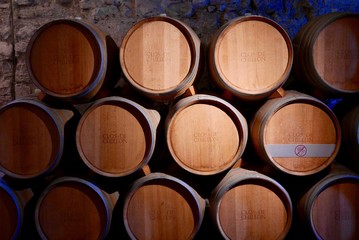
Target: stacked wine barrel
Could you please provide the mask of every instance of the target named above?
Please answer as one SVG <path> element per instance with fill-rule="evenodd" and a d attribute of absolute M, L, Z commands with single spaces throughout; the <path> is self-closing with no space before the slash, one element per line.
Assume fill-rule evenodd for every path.
<path fill-rule="evenodd" d="M 0 170 L 3 176 L 0 180 L 0 239 L 279 239 L 357 239 L 359 235 L 359 117 L 358 113 L 359 79 L 359 16 L 354 14 L 334 13 L 317 17 L 304 26 L 293 42 L 278 23 L 262 16 L 250 15 L 233 19 L 219 29 L 208 47 L 204 46 L 194 31 L 182 21 L 165 16 L 148 17 L 133 25 L 119 44 L 97 27 L 80 19 L 63 19 L 50 22 L 38 29 L 30 40 L 27 50 L 27 68 L 32 81 L 42 92 L 35 98 L 17 99 L 0 108 Z M 335 100 L 340 103 L 330 105 Z"/>

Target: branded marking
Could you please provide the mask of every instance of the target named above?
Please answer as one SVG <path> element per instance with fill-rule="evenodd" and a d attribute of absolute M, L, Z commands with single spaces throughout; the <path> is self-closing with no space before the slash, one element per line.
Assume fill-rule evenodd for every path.
<path fill-rule="evenodd" d="M 240 53 L 241 61 L 244 62 L 262 62 L 266 61 L 265 53 L 263 52 L 242 52 Z"/>
<path fill-rule="evenodd" d="M 307 148 L 303 145 L 298 145 L 295 149 L 295 154 L 300 157 L 302 157 L 306 155 L 307 153 Z"/>
<path fill-rule="evenodd" d="M 240 219 L 243 220 L 261 220 L 266 219 L 266 215 L 265 210 L 261 209 L 259 210 L 242 210 L 241 212 Z"/>
<path fill-rule="evenodd" d="M 196 142 L 209 143 L 218 141 L 217 140 L 217 132 L 194 132 L 193 137 L 193 141 Z"/>

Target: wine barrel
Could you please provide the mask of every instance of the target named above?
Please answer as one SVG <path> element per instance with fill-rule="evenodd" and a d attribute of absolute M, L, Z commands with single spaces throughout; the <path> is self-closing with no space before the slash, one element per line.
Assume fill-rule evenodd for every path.
<path fill-rule="evenodd" d="M 154 151 L 156 140 L 156 130 L 160 120 L 160 114 L 155 110 L 150 110 L 130 100 L 120 97 L 107 97 L 96 101 L 93 104 L 82 116 L 78 125 L 76 135 L 76 145 L 82 159 L 89 168 L 98 174 L 109 177 L 119 177 L 128 175 L 144 167 L 149 161 Z"/>
<path fill-rule="evenodd" d="M 171 154 L 175 161 L 184 169 L 192 173 L 200 175 L 213 175 L 224 171 L 230 168 L 239 160 L 245 149 L 248 137 L 248 132 L 246 119 L 243 116 L 234 106 L 222 99 L 214 96 L 202 94 L 197 94 L 180 100 L 170 109 L 165 122 L 167 144 Z"/>
<path fill-rule="evenodd" d="M 0 210 L 1 222 L 0 227 L 1 239 L 17 239 L 20 235 L 22 231 L 24 222 L 24 209 L 28 201 L 32 196 L 32 191 L 28 189 L 29 190 L 16 191 L 9 186 L 3 181 L 0 178 Z"/>
<path fill-rule="evenodd" d="M 209 201 L 210 205 L 209 209 L 211 218 L 213 222 L 218 229 L 224 239 L 284 239 L 288 233 L 292 223 L 292 203 L 290 197 L 285 189 L 277 182 L 273 179 L 260 173 L 239 168 L 233 168 L 229 172 L 217 186 L 213 191 Z"/>
<path fill-rule="evenodd" d="M 252 138 L 253 145 L 260 157 L 276 169 L 285 173 L 294 175 L 303 176 L 316 173 L 327 167 L 335 158 L 339 150 L 341 141 L 341 131 L 339 122 L 334 114 L 325 104 L 313 97 L 296 91 L 287 91 L 283 97 L 269 100 L 257 111 L 251 123 L 250 129 Z"/>
<path fill-rule="evenodd" d="M 308 192 L 301 198 L 298 207 L 299 215 L 302 228 L 303 231 L 307 231 L 308 236 L 318 239 L 324 239 L 328 240 L 335 239 L 358 239 L 359 235 L 359 175 L 353 173 L 347 170 L 339 169 L 334 169 L 328 175 L 312 186 Z"/>
<path fill-rule="evenodd" d="M 308 22 L 299 32 L 293 41 L 294 51 L 294 72 L 298 79 L 302 79 L 308 83 L 315 89 L 317 89 L 328 95 L 339 97 L 347 96 L 351 94 L 359 93 L 359 31 L 358 27 L 359 21 L 359 14 L 339 13 L 330 13 L 315 18 Z"/>
<path fill-rule="evenodd" d="M 345 153 L 344 157 L 349 159 L 346 161 L 351 168 L 352 169 L 359 173 L 359 106 L 356 106 L 344 116 L 341 122 L 342 135 L 343 142 L 342 140 L 342 144 L 343 150 Z"/>
<path fill-rule="evenodd" d="M 74 19 L 60 19 L 45 24 L 38 29 L 31 38 L 27 48 L 26 57 L 27 68 L 32 81 L 39 88 L 45 93 L 49 95 L 66 101 L 78 103 L 87 101 L 94 97 L 100 90 L 108 78 L 109 67 L 119 54 L 112 54 L 111 51 L 118 51 L 118 47 L 113 48 L 108 36 L 94 25 L 82 20 Z"/>
<path fill-rule="evenodd" d="M 69 177 L 62 177 L 52 182 L 41 194 L 37 202 L 35 209 L 35 222 L 38 233 L 42 239 L 104 239 L 108 233 L 110 227 L 112 216 L 112 212 L 118 198 L 117 192 L 111 195 L 105 192 L 95 185 L 81 178 Z"/>
<path fill-rule="evenodd" d="M 4 172 L 8 176 L 19 179 L 27 179 L 37 177 L 48 173 L 58 165 L 61 159 L 64 149 L 64 128 L 67 121 L 73 116 L 73 112 L 69 110 L 51 108 L 39 101 L 28 99 L 14 100 L 0 108 L 0 139 L 3 139 L 0 143 L 0 170 Z"/>
<path fill-rule="evenodd" d="M 174 177 L 161 173 L 152 173 L 135 181 L 129 189 L 124 201 L 123 210 L 123 217 L 126 230 L 131 239 L 193 239 L 200 227 L 203 219 L 205 208 L 205 202 L 194 189 L 184 182 Z"/>
<path fill-rule="evenodd" d="M 124 75 L 132 86 L 143 95 L 155 100 L 165 101 L 170 100 L 184 93 L 193 83 L 199 75 L 201 65 L 200 58 L 200 41 L 197 35 L 189 26 L 178 20 L 164 16 L 157 16 L 143 19 L 133 26 L 127 33 L 122 42 L 120 49 L 120 62 Z"/>
<path fill-rule="evenodd" d="M 293 61 L 293 49 L 291 41 L 287 33 L 279 24 L 272 20 L 261 16 L 250 15 L 233 19 L 219 29 L 216 33 L 211 42 L 209 53 L 209 69 L 213 79 L 219 86 L 243 100 L 250 101 L 262 99 L 269 96 L 284 84 L 290 73 Z"/>

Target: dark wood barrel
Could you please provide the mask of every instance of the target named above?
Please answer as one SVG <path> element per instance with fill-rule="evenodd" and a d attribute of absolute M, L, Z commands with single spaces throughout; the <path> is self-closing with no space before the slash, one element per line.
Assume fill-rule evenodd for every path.
<path fill-rule="evenodd" d="M 76 19 L 60 19 L 45 24 L 38 29 L 32 37 L 27 47 L 26 60 L 28 71 L 33 82 L 39 88 L 45 93 L 51 96 L 59 98 L 66 101 L 75 102 L 84 102 L 89 100 L 96 95 L 104 84 L 107 76 L 107 72 L 112 60 L 109 56 L 115 55 L 107 52 L 112 49 L 112 46 L 108 46 L 105 33 L 101 31 L 98 27 L 85 21 Z"/>
<path fill-rule="evenodd" d="M 35 209 L 35 222 L 37 230 L 42 239 L 103 239 L 107 236 L 111 223 L 113 208 L 117 201 L 118 197 L 118 193 L 109 194 L 90 182 L 80 178 L 70 177 L 62 177 L 52 182 L 41 194 L 37 202 Z"/>
<path fill-rule="evenodd" d="M 292 221 L 292 204 L 290 196 L 284 188 L 275 180 L 267 176 L 257 172 L 239 168 L 235 168 L 230 170 L 213 191 L 209 203 L 210 217 L 224 239 L 285 239 L 291 227 Z"/>
<path fill-rule="evenodd" d="M 332 96 L 341 97 L 359 93 L 359 31 L 358 27 L 359 21 L 359 14 L 339 13 L 330 13 L 315 18 L 308 22 L 299 32 L 293 41 L 294 51 L 294 72 L 299 80 L 303 80 L 311 85 L 314 89 L 319 90 L 323 93 Z"/>
<path fill-rule="evenodd" d="M 269 96 L 284 84 L 288 77 L 291 71 L 293 60 L 293 49 L 291 40 L 285 30 L 277 23 L 271 19 L 255 15 L 250 15 L 233 19 L 219 29 L 213 38 L 210 46 L 209 55 L 209 69 L 213 79 L 219 86 L 243 100 L 249 101 L 262 99 Z"/>
<path fill-rule="evenodd" d="M 129 189 L 124 201 L 123 210 L 123 218 L 126 230 L 131 239 L 193 239 L 197 233 L 201 225 L 204 216 L 205 206 L 205 202 L 192 187 L 181 180 L 166 174 L 160 173 L 152 173 L 135 181 Z"/>
<path fill-rule="evenodd" d="M 199 75 L 201 67 L 200 48 L 200 40 L 194 31 L 184 23 L 176 19 L 165 16 L 157 16 L 143 19 L 133 26 L 127 33 L 122 42 L 120 49 L 120 62 L 122 70 L 128 81 L 136 90 L 152 99 L 163 101 L 170 100 L 184 93 L 193 83 Z"/>
<path fill-rule="evenodd" d="M 67 121 L 75 114 L 69 110 L 51 108 L 41 102 L 34 100 L 21 99 L 23 100 L 15 100 L 0 108 L 0 139 L 3 139 L 0 143 L 0 169 L 7 175 L 14 178 L 23 179 L 27 179 L 37 177 L 48 173 L 58 165 L 63 155 L 65 138 L 64 133 L 64 128 Z"/>
<path fill-rule="evenodd" d="M 214 96 L 202 94 L 198 94 L 180 100 L 170 109 L 165 122 L 167 144 L 171 154 L 175 161 L 184 169 L 192 173 L 200 175 L 213 175 L 225 171 L 234 165 L 241 157 L 246 147 L 248 136 L 247 122 L 243 116 L 236 108 L 226 101 L 220 98 Z"/>
<path fill-rule="evenodd" d="M 348 158 L 342 161 L 347 163 L 350 168 L 359 173 L 359 106 L 356 106 L 344 116 L 341 122 L 342 136 L 343 141 L 342 142 L 342 148 L 344 152 L 343 157 Z"/>
<path fill-rule="evenodd" d="M 309 190 L 301 199 L 298 205 L 299 216 L 303 232 L 306 231 L 309 237 L 314 237 L 317 239 L 326 239 L 330 240 L 341 239 L 358 239 L 359 235 L 359 175 L 355 174 L 347 169 L 335 167 L 330 173 L 315 184 Z"/>
<path fill-rule="evenodd" d="M 276 169 L 284 173 L 301 176 L 310 175 L 316 173 L 328 167 L 334 160 L 339 150 L 341 142 L 341 131 L 339 121 L 329 107 L 319 100 L 311 96 L 295 91 L 287 91 L 283 97 L 275 98 L 267 101 L 256 113 L 251 123 L 250 129 L 253 146 L 260 157 Z"/>
<path fill-rule="evenodd" d="M 0 227 L 1 239 L 17 239 L 20 235 L 22 231 L 24 222 L 24 213 L 25 207 L 28 201 L 32 196 L 32 191 L 29 189 L 20 191 L 16 191 L 9 186 L 0 178 L 0 210 L 1 222 Z"/>
<path fill-rule="evenodd" d="M 76 135 L 76 145 L 82 159 L 88 167 L 98 174 L 109 177 L 119 177 L 128 175 L 137 171 L 145 166 L 151 158 L 156 144 L 156 132 L 160 119 L 160 114 L 155 110 L 147 109 L 133 101 L 120 97 L 107 97 L 96 101 L 92 105 L 82 116 L 78 125 Z"/>

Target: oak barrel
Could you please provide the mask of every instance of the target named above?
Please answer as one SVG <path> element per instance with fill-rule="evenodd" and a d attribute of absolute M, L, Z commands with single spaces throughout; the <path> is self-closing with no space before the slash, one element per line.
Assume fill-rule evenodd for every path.
<path fill-rule="evenodd" d="M 285 30 L 277 23 L 271 19 L 255 15 L 250 15 L 233 19 L 219 29 L 216 33 L 211 42 L 209 53 L 209 69 L 213 79 L 219 86 L 243 100 L 249 101 L 262 99 L 269 96 L 284 84 L 290 73 L 293 61 L 293 49 L 291 40 Z"/>
<path fill-rule="evenodd" d="M 78 125 L 76 135 L 76 145 L 82 159 L 87 166 L 95 172 L 101 175 L 109 177 L 118 177 L 128 175 L 144 167 L 149 161 L 153 154 L 156 142 L 156 130 L 160 120 L 160 114 L 155 110 L 147 109 L 133 101 L 125 98 L 115 96 L 103 98 L 94 102 L 90 108 L 83 114 Z"/>
<path fill-rule="evenodd" d="M 331 13 L 316 17 L 307 23 L 298 33 L 293 42 L 295 54 L 294 63 L 294 72 L 296 76 L 310 84 L 313 88 L 318 89 L 326 94 L 334 96 L 344 96 L 351 94 L 359 93 L 359 31 L 358 27 L 359 21 L 359 14 L 339 13 Z"/>
<path fill-rule="evenodd" d="M 332 163 L 336 156 L 339 150 L 341 142 L 341 131 L 339 122 L 333 112 L 324 103 L 313 97 L 296 91 L 287 91 L 283 97 L 268 100 L 256 113 L 251 123 L 250 132 L 253 145 L 260 157 L 276 169 L 282 172 L 293 175 L 304 176 L 316 173 L 324 169 Z"/>
<path fill-rule="evenodd" d="M 22 99 L 20 100 L 15 100 L 0 108 L 0 139 L 3 139 L 0 143 L 0 170 L 10 177 L 21 179 L 27 179 L 37 177 L 48 173 L 58 165 L 61 159 L 64 149 L 64 143 L 65 139 L 64 132 L 64 128 L 67 121 L 75 114 L 69 110 L 51 108 L 39 101 L 28 99 Z"/>
<path fill-rule="evenodd" d="M 239 168 L 232 168 L 229 172 L 214 189 L 209 200 L 210 205 L 209 209 L 211 218 L 213 222 L 218 229 L 224 239 L 284 239 L 288 233 L 292 223 L 292 203 L 289 195 L 285 189 L 275 180 L 267 176 L 260 173 Z"/>
<path fill-rule="evenodd" d="M 20 191 L 16 191 L 0 179 L 0 216 L 1 222 L 0 227 L 1 239 L 17 239 L 20 235 L 22 231 L 24 222 L 24 209 L 28 201 L 32 196 L 32 191 L 29 189 Z"/>
<path fill-rule="evenodd" d="M 123 73 L 131 85 L 141 93 L 152 99 L 159 100 L 170 100 L 182 94 L 191 86 L 198 76 L 201 68 L 200 55 L 200 40 L 194 31 L 184 23 L 178 20 L 165 16 L 157 16 L 143 19 L 133 26 L 130 29 L 125 36 L 120 47 L 120 62 Z"/>
<path fill-rule="evenodd" d="M 52 182 L 40 195 L 35 208 L 35 220 L 36 228 L 42 239 L 104 239 L 108 233 L 110 227 L 114 205 L 116 204 L 118 197 L 118 193 L 109 194 L 90 182 L 81 178 L 69 177 L 61 177 Z"/>
<path fill-rule="evenodd" d="M 107 45 L 106 35 L 96 26 L 85 21 L 77 19 L 62 19 L 49 22 L 40 27 L 33 35 L 27 47 L 26 58 L 27 68 L 33 83 L 45 93 L 63 100 L 73 102 L 84 102 L 89 100 L 96 95 L 104 84 L 107 76 L 108 66 L 111 65 L 111 58 L 112 54 L 107 51 L 113 49 Z"/>
<path fill-rule="evenodd" d="M 248 134 L 247 124 L 246 120 L 243 116 L 233 105 L 222 99 L 214 96 L 202 94 L 197 94 L 180 100 L 170 109 L 165 122 L 167 144 L 171 154 L 175 161 L 184 169 L 192 173 L 203 175 L 213 175 L 225 171 L 234 165 L 239 159 L 243 153 L 247 144 Z"/>
<path fill-rule="evenodd" d="M 204 216 L 205 206 L 205 202 L 193 188 L 181 180 L 166 174 L 160 173 L 152 173 L 135 181 L 129 189 L 124 201 L 123 210 L 123 218 L 126 230 L 131 239 L 193 239 L 200 227 Z"/>
<path fill-rule="evenodd" d="M 313 185 L 310 189 L 300 200 L 298 207 L 302 229 L 307 231 L 308 236 L 318 239 L 334 240 L 337 239 L 358 239 L 359 235 L 359 175 L 355 174 L 347 169 L 342 169 L 335 167 L 329 174 Z"/>
<path fill-rule="evenodd" d="M 356 106 L 344 116 L 341 122 L 342 136 L 343 141 L 342 142 L 343 151 L 345 152 L 345 156 L 348 160 L 346 161 L 350 167 L 352 169 L 359 173 L 359 106 Z"/>

